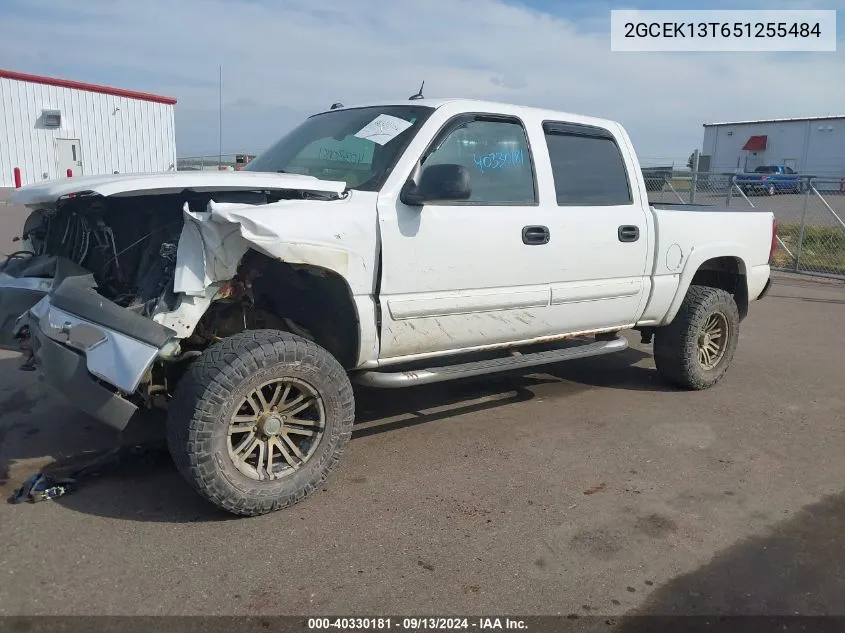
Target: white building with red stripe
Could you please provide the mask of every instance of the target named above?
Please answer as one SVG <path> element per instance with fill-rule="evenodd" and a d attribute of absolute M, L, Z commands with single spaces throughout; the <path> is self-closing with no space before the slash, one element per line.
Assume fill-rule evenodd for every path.
<path fill-rule="evenodd" d="M 21 73 L 0 69 L 0 187 L 14 187 L 19 183 L 26 184 L 71 176 L 170 171 L 176 169 L 175 116 L 175 98 L 98 85 Z"/>
<path fill-rule="evenodd" d="M 799 173 L 827 179 L 845 178 L 845 116 L 819 116 L 814 117 L 711 123 L 705 123 L 700 165 L 700 170 L 715 173 L 733 173 L 753 170 L 758 167 L 776 165 L 790 168 Z"/>

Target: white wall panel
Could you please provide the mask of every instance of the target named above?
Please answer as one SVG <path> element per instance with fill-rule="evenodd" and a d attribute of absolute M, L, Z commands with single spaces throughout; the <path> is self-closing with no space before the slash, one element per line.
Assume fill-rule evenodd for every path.
<path fill-rule="evenodd" d="M 13 169 L 21 168 L 23 184 L 66 177 L 66 173 L 59 173 L 56 152 L 56 138 L 78 139 L 80 143 L 83 173 L 87 175 L 137 172 L 157 172 L 175 169 L 176 161 L 174 105 L 132 97 L 107 94 L 76 88 L 43 84 L 0 76 L 0 187 L 14 187 Z M 61 110 L 62 124 L 57 130 L 43 127 L 42 110 Z"/>

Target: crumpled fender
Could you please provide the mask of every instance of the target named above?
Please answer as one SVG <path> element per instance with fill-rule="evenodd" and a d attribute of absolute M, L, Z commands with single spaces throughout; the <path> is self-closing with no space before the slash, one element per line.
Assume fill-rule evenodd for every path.
<path fill-rule="evenodd" d="M 286 200 L 264 205 L 210 202 L 205 211 L 193 211 L 187 204 L 183 207 L 184 227 L 179 240 L 173 291 L 183 294 L 176 310 L 155 314 L 153 320 L 176 331 L 181 339 L 190 335 L 224 283 L 235 276 L 241 260 L 250 248 L 275 259 L 289 263 L 314 266 L 333 271 L 345 279 L 359 311 L 359 316 L 369 322 L 373 294 L 376 281 L 376 259 L 378 250 L 377 193 L 351 192 L 345 198 L 330 200 Z M 367 332 L 367 337 L 375 337 L 374 333 Z"/>
<path fill-rule="evenodd" d="M 186 204 L 183 209 L 185 223 L 178 245 L 173 291 L 191 296 L 205 296 L 207 288 L 216 282 L 228 280 L 235 276 L 239 263 L 250 247 L 270 257 L 290 263 L 312 265 L 333 271 L 346 279 L 353 293 L 370 292 L 374 281 L 374 262 L 376 250 L 376 230 L 375 201 L 370 205 L 369 218 L 362 217 L 348 199 L 327 201 L 309 200 L 283 201 L 266 205 L 210 202 L 206 211 L 194 212 Z"/>

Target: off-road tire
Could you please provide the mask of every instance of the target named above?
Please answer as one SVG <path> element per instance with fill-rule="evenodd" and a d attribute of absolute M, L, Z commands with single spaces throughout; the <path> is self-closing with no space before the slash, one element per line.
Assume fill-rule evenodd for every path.
<path fill-rule="evenodd" d="M 300 336 L 276 330 L 252 330 L 236 334 L 210 346 L 193 362 L 179 383 L 168 411 L 167 428 L 168 447 L 179 472 L 202 497 L 229 513 L 245 516 L 254 516 L 276 511 L 305 499 L 322 483 L 337 466 L 350 436 L 354 419 L 354 396 L 347 373 L 334 357 L 320 346 Z M 325 408 L 325 430 L 313 455 L 293 474 L 277 480 L 259 481 L 247 477 L 236 468 L 228 453 L 228 425 L 235 408 L 249 392 L 264 381 L 288 376 L 306 382 L 319 393 Z"/>
<path fill-rule="evenodd" d="M 692 285 L 689 290 L 675 318 L 669 325 L 657 329 L 654 338 L 654 359 L 659 374 L 670 383 L 686 389 L 701 390 L 712 387 L 723 378 L 733 359 L 738 341 L 740 320 L 738 308 L 732 295 L 721 289 Z M 721 358 L 713 369 L 705 369 L 699 361 L 698 353 L 699 347 L 698 340 L 704 326 L 710 317 L 717 312 L 723 314 L 727 323 L 727 343 Z"/>

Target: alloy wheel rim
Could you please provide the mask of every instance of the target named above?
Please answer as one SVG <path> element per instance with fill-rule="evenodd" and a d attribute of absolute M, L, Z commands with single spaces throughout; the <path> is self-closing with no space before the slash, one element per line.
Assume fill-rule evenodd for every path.
<path fill-rule="evenodd" d="M 272 379 L 250 391 L 243 399 L 229 420 L 227 443 L 229 456 L 237 470 L 247 477 L 257 481 L 273 481 L 289 476 L 297 471 L 313 456 L 324 434 L 326 417 L 323 400 L 315 389 L 304 381 L 290 377 Z"/>
<path fill-rule="evenodd" d="M 725 354 L 728 338 L 728 319 L 720 312 L 714 312 L 707 319 L 698 337 L 698 361 L 704 370 L 712 370 L 720 363 Z"/>

